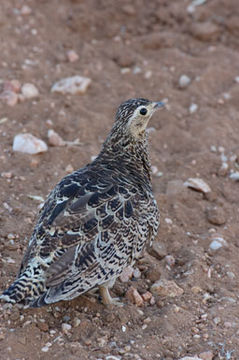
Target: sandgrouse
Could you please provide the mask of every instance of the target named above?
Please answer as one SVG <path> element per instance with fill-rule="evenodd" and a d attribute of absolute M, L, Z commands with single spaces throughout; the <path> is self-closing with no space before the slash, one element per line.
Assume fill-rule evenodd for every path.
<path fill-rule="evenodd" d="M 118 108 L 114 124 L 110 133 L 103 145 L 101 152 L 93 162 L 65 177 L 59 182 L 49 195 L 39 214 L 37 222 L 31 237 L 16 280 L 11 285 L 0 297 L 4 301 L 14 303 L 20 303 L 28 307 L 38 307 L 64 300 L 69 300 L 98 287 L 104 304 L 114 304 L 118 301 L 110 296 L 109 289 L 113 284 L 124 268 L 136 261 L 147 241 L 151 242 L 156 236 L 159 224 L 159 214 L 157 205 L 152 192 L 146 128 L 149 120 L 155 111 L 165 105 L 161 102 L 153 102 L 142 98 L 126 100 Z"/>

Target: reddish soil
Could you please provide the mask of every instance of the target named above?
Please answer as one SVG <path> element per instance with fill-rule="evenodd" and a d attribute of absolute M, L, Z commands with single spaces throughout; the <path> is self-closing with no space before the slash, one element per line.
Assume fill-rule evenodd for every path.
<path fill-rule="evenodd" d="M 144 259 L 137 266 L 141 271 L 141 278 L 124 283 L 117 281 L 112 293 L 122 296 L 125 307 L 108 309 L 98 301 L 85 296 L 74 300 L 39 309 L 21 309 L 1 303 L 0 311 L 0 359 L 111 360 L 115 359 L 172 360 L 209 351 L 208 359 L 239 359 L 239 307 L 238 303 L 239 245 L 239 224 L 238 220 L 239 184 L 228 176 L 239 168 L 239 84 L 235 79 L 239 74 L 239 19 L 238 0 L 208 0 L 191 14 L 187 10 L 189 0 L 82 1 L 10 0 L 0 2 L 0 29 L 1 33 L 0 76 L 2 81 L 16 79 L 23 83 L 33 83 L 40 90 L 39 98 L 20 102 L 13 107 L 0 102 L 0 203 L 0 289 L 4 289 L 14 280 L 37 214 L 39 203 L 29 198 L 29 194 L 45 197 L 59 179 L 66 174 L 68 164 L 76 169 L 91 161 L 91 157 L 97 154 L 113 122 L 114 111 L 121 102 L 132 97 L 144 97 L 154 100 L 168 99 L 168 111 L 157 112 L 150 125 L 155 130 L 150 133 L 150 150 L 152 165 L 157 167 L 163 176 L 153 176 L 154 191 L 161 211 L 161 225 L 157 240 L 163 249 L 160 259 L 146 253 Z M 28 155 L 12 151 L 13 138 L 17 133 L 28 132 L 46 141 L 49 125 L 67 141 L 80 140 L 80 146 L 52 147 L 45 153 L 38 155 Z M 183 295 L 174 298 L 157 296 L 155 304 L 138 307 L 128 301 L 125 295 L 131 284 L 142 294 L 159 278 L 175 281 L 184 291 Z M 85 95 L 66 96 L 50 93 L 51 86 L 59 79 L 78 74 L 93 79 Z M 213 191 L 206 196 L 182 185 L 189 177 L 203 179 Z M 221 236 L 227 243 L 215 252 L 209 248 L 214 236 Z M 186 89 L 179 89 L 178 80 L 183 73 L 193 80 Z M 65 53 L 72 48 L 79 54 L 79 61 L 70 63 Z M 27 15 L 21 14 L 23 5 L 28 5 L 33 11 Z M 66 334 L 62 330 L 62 322 L 73 326 Z M 198 105 L 198 110 L 190 115 L 189 106 L 194 103 Z M 169 267 L 167 255 L 171 255 L 176 263 Z M 223 160 L 228 168 L 221 168 Z"/>

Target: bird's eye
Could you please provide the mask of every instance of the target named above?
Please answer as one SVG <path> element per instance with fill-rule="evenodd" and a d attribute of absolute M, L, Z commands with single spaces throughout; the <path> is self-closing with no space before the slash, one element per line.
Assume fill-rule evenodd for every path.
<path fill-rule="evenodd" d="M 142 115 L 146 115 L 147 113 L 147 109 L 145 108 L 141 108 L 140 111 L 141 116 Z"/>

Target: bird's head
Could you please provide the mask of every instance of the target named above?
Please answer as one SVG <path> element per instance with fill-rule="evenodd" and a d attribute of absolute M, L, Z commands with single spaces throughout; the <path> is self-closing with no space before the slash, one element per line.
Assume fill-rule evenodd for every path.
<path fill-rule="evenodd" d="M 116 126 L 124 128 L 125 132 L 129 132 L 132 137 L 136 138 L 142 136 L 144 133 L 151 117 L 155 111 L 165 106 L 164 102 L 156 102 L 150 101 L 146 99 L 140 98 L 135 99 L 130 99 L 122 103 L 119 107 L 116 114 Z"/>

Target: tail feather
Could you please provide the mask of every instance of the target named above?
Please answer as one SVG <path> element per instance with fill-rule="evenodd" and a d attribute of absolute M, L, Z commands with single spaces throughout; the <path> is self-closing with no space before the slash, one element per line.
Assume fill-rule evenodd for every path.
<path fill-rule="evenodd" d="M 40 279 L 33 279 L 29 278 L 28 274 L 23 273 L 20 277 L 11 284 L 9 288 L 4 291 L 0 296 L 0 300 L 11 303 L 16 304 L 14 303 L 19 303 L 24 305 L 31 306 L 31 303 L 41 296 L 46 290 L 44 284 L 44 282 Z"/>

